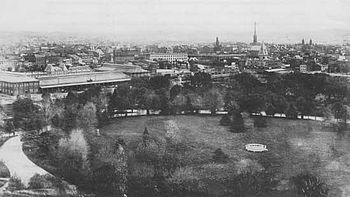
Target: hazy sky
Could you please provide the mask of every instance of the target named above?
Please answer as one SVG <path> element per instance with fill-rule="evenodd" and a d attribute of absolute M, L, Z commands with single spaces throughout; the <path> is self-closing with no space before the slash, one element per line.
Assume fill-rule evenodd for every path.
<path fill-rule="evenodd" d="M 328 41 L 335 40 L 342 40 L 344 35 L 350 35 L 350 0 L 122 0 L 0 0 L 0 31 L 27 31 L 50 32 L 59 31 L 66 32 L 111 33 L 122 39 L 160 40 L 164 39 L 173 40 L 214 40 L 216 35 L 225 41 L 248 41 L 252 39 L 254 21 L 258 22 L 258 34 L 259 40 L 271 41 L 290 40 L 298 40 L 302 37 Z"/>

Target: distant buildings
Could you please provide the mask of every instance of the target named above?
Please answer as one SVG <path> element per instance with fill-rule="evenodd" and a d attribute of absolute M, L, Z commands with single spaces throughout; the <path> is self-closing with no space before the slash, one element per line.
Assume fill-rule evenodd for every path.
<path fill-rule="evenodd" d="M 183 53 L 157 53 L 153 54 L 150 54 L 150 60 L 164 60 L 173 63 L 178 61 L 187 62 L 188 60 L 188 55 Z"/>

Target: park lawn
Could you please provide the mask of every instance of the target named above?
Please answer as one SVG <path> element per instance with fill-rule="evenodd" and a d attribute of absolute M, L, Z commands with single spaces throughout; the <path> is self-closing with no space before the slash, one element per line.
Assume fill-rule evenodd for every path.
<path fill-rule="evenodd" d="M 132 150 L 140 139 L 146 126 L 150 134 L 155 137 L 160 139 L 164 139 L 169 129 L 169 124 L 175 125 L 178 129 L 177 138 L 188 147 L 185 151 L 182 158 L 188 171 L 198 178 L 205 180 L 226 180 L 241 171 L 250 168 L 258 169 L 262 167 L 259 163 L 265 160 L 269 160 L 273 163 L 272 167 L 277 171 L 276 175 L 279 180 L 289 180 L 291 176 L 307 171 L 321 176 L 332 188 L 331 192 L 348 191 L 347 185 L 350 181 L 350 168 L 346 167 L 350 165 L 350 140 L 347 134 L 340 136 L 333 132 L 321 122 L 306 120 L 292 120 L 272 118 L 267 118 L 267 123 L 268 127 L 255 129 L 245 133 L 233 133 L 229 132 L 227 127 L 219 125 L 220 116 L 198 116 L 181 115 L 177 116 L 152 116 L 120 118 L 102 128 L 100 134 L 111 139 L 122 137 Z M 252 153 L 245 151 L 244 145 L 248 143 L 261 143 L 266 144 L 269 150 L 267 153 Z M 230 157 L 228 163 L 224 164 L 213 163 L 212 159 L 213 153 L 217 148 L 221 148 Z"/>

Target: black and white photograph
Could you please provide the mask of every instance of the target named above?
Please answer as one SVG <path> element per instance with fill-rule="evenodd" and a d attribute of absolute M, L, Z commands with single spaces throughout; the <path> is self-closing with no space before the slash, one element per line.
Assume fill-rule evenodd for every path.
<path fill-rule="evenodd" d="M 0 0 L 0 197 L 350 197 L 350 0 Z"/>

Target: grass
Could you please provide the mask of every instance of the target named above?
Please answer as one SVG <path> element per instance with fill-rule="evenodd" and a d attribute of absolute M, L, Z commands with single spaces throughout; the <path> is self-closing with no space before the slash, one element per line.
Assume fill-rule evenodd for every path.
<path fill-rule="evenodd" d="M 267 119 L 267 128 L 259 128 L 251 132 L 243 133 L 233 133 L 229 132 L 227 127 L 220 126 L 219 122 L 221 117 L 217 116 L 151 116 L 147 117 L 132 117 L 120 119 L 116 119 L 114 123 L 106 126 L 100 130 L 102 135 L 113 139 L 118 136 L 122 136 L 128 145 L 130 149 L 134 148 L 136 143 L 140 140 L 145 127 L 147 127 L 150 134 L 155 137 L 161 140 L 165 138 L 169 129 L 169 122 L 179 128 L 178 139 L 189 147 L 181 157 L 187 167 L 202 180 L 225 180 L 229 178 L 243 170 L 250 168 L 259 169 L 266 163 L 272 163 L 268 167 L 276 171 L 276 177 L 280 180 L 287 180 L 291 177 L 306 171 L 317 174 L 329 184 L 334 191 L 345 190 L 350 180 L 350 170 L 346 167 L 350 165 L 350 144 L 349 135 L 340 136 L 332 132 L 330 128 L 325 127 L 322 122 L 302 120 L 275 119 L 271 118 Z M 256 154 L 245 151 L 244 145 L 248 143 L 261 143 L 266 144 L 269 150 L 267 153 Z M 217 164 L 212 162 L 213 152 L 220 147 L 224 153 L 229 154 L 229 161 L 225 164 Z"/>

